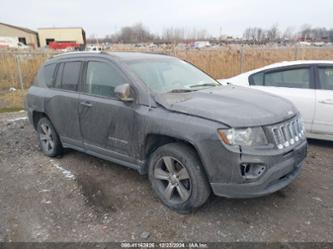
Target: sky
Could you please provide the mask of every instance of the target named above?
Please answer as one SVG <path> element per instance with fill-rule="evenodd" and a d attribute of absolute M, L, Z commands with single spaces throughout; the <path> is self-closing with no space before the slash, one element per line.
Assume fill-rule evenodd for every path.
<path fill-rule="evenodd" d="M 141 0 L 137 1 L 131 0 L 55 0 L 51 1 L 43 0 L 28 0 L 23 1 L 15 0 L 0 0 L 0 22 L 7 23 L 32 29 L 43 27 L 79 26 L 84 28 L 88 37 L 92 36 L 101 37 L 119 31 L 121 27 L 141 23 L 150 31 L 159 34 L 168 27 L 191 29 L 206 29 L 211 35 L 218 36 L 222 34 L 240 36 L 247 27 L 255 27 L 269 28 L 276 23 L 281 31 L 289 27 L 296 31 L 306 23 L 312 27 L 320 27 L 333 28 L 333 0 L 260 0 Z"/>

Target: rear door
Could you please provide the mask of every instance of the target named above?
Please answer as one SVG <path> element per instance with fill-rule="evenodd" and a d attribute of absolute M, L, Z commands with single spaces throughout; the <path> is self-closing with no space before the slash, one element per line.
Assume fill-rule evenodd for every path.
<path fill-rule="evenodd" d="M 308 132 L 311 132 L 315 111 L 315 91 L 314 87 L 315 83 L 314 78 L 314 67 L 310 65 L 294 66 L 268 70 L 251 75 L 249 78 L 250 85 L 254 88 L 266 91 L 283 97 L 291 101 L 301 113 L 304 119 L 305 127 Z"/>
<path fill-rule="evenodd" d="M 333 65 L 318 65 L 316 72 L 317 85 L 316 94 L 316 103 L 315 116 L 313 126 L 313 133 L 324 134 L 322 135 L 328 134 L 333 135 Z"/>
<path fill-rule="evenodd" d="M 78 98 L 79 100 L 78 85 L 81 80 L 80 76 L 83 64 L 82 61 L 76 60 L 71 61 L 66 61 L 58 63 L 55 75 L 55 79 L 51 86 L 50 96 L 45 104 L 46 106 L 47 112 L 52 122 L 61 138 L 61 140 L 65 145 L 70 144 L 78 149 L 82 146 L 82 139 L 80 131 L 78 111 Z"/>
<path fill-rule="evenodd" d="M 98 59 L 88 60 L 85 64 L 85 73 L 83 85 L 81 91 L 79 105 L 80 125 L 85 147 L 88 151 L 119 159 L 129 161 L 131 157 L 134 157 L 131 152 L 132 145 L 131 140 L 135 123 L 134 116 L 134 103 L 127 104 L 117 99 L 114 92 L 115 87 L 129 82 L 127 78 L 114 63 L 107 60 Z"/>

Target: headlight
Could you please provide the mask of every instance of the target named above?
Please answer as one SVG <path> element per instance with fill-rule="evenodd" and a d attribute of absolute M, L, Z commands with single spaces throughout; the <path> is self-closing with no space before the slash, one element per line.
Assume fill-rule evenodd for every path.
<path fill-rule="evenodd" d="M 304 121 L 302 117 L 299 117 L 297 120 L 299 135 L 301 137 L 303 136 L 305 132 Z"/>
<path fill-rule="evenodd" d="M 254 146 L 267 145 L 268 143 L 266 136 L 262 128 L 260 127 L 256 127 L 256 128 L 234 129 L 235 128 L 227 129 L 220 129 L 219 128 L 218 133 L 223 142 L 228 145 L 235 145 L 250 146 Z"/>

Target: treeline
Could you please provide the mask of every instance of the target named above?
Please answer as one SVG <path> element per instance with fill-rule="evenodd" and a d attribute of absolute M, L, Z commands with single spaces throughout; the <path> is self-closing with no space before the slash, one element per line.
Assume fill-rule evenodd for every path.
<path fill-rule="evenodd" d="M 320 27 L 318 28 L 312 28 L 308 25 L 304 25 L 300 30 L 296 31 L 292 28 L 288 28 L 282 32 L 277 25 L 273 25 L 270 29 L 263 29 L 259 27 L 250 27 L 245 30 L 243 34 L 243 40 L 255 43 L 279 42 L 284 41 L 297 41 L 320 42 L 333 42 L 333 29 L 328 29 Z"/>
<path fill-rule="evenodd" d="M 201 40 L 212 39 L 213 37 L 209 35 L 206 30 L 198 30 L 194 28 L 190 30 L 183 28 L 173 28 L 173 27 L 163 30 L 162 34 L 160 35 L 152 33 L 145 27 L 141 23 L 130 26 L 122 27 L 120 31 L 111 35 L 107 35 L 104 39 L 98 39 L 104 42 L 121 43 L 138 43 L 155 42 L 159 43 L 166 42 L 166 43 L 171 42 L 177 42 L 188 41 Z M 88 41 L 92 41 L 96 40 L 94 37 L 89 37 Z"/>
<path fill-rule="evenodd" d="M 194 41 L 203 40 L 207 40 L 219 42 L 225 42 L 232 41 L 261 44 L 272 42 L 289 42 L 298 41 L 321 42 L 333 42 L 333 29 L 319 28 L 312 28 L 305 24 L 299 31 L 292 28 L 287 28 L 286 30 L 282 31 L 275 25 L 268 29 L 264 29 L 259 27 L 250 27 L 244 30 L 242 38 L 234 38 L 230 36 L 223 35 L 219 36 L 214 36 L 210 34 L 205 29 L 198 30 L 194 28 L 190 30 L 183 28 L 168 28 L 163 30 L 162 34 L 155 34 L 151 32 L 143 25 L 140 23 L 130 26 L 122 27 L 119 31 L 111 35 L 108 35 L 101 39 L 98 39 L 99 42 L 122 43 L 145 43 L 149 42 L 162 43 L 174 43 Z M 88 40 L 89 43 L 94 43 L 98 40 L 92 35 Z"/>

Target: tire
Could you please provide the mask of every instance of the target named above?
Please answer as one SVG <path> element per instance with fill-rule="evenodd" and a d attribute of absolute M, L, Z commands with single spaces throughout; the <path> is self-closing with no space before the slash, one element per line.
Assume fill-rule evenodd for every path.
<path fill-rule="evenodd" d="M 37 126 L 38 140 L 39 138 L 40 147 L 42 151 L 46 156 L 53 157 L 57 156 L 62 154 L 63 149 L 58 135 L 54 127 L 48 118 L 44 117 L 42 117 L 38 122 Z"/>
<path fill-rule="evenodd" d="M 205 175 L 200 161 L 195 151 L 190 147 L 181 143 L 170 143 L 160 147 L 152 153 L 149 162 L 149 179 L 154 191 L 162 202 L 168 207 L 180 213 L 188 213 L 204 204 L 207 200 L 211 192 L 211 190 Z"/>

